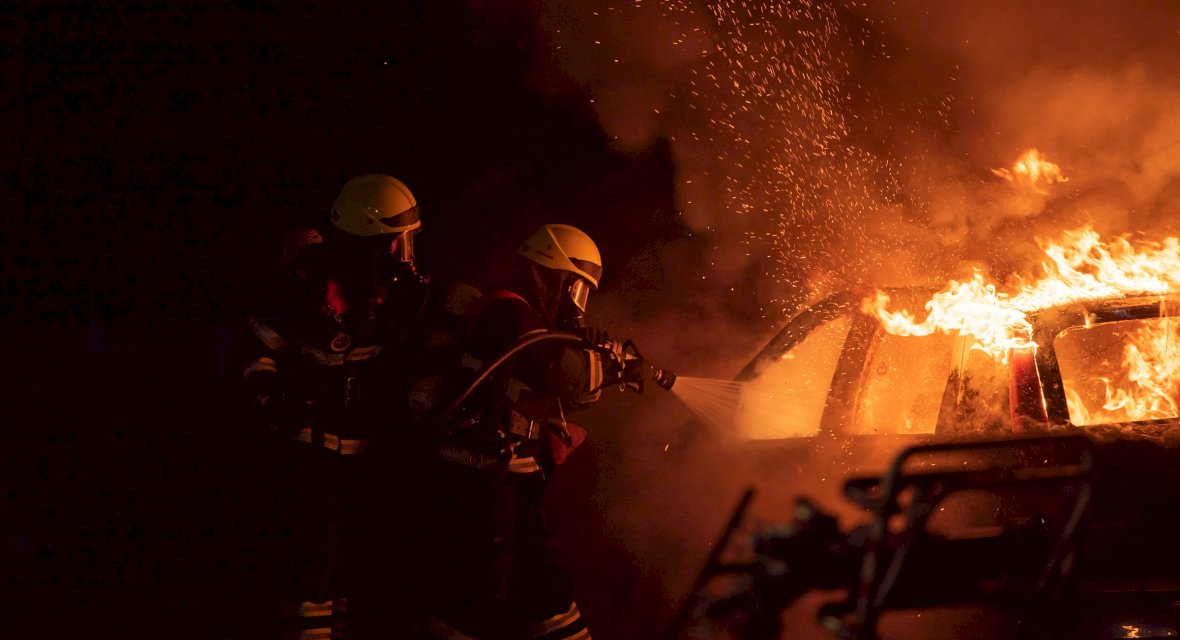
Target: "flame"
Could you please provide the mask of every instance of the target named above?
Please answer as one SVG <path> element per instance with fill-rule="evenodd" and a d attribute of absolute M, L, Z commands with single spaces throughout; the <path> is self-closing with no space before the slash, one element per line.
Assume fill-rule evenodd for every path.
<path fill-rule="evenodd" d="M 1099 411 L 1089 411 L 1081 395 L 1073 390 L 1066 394 L 1072 420 L 1079 424 L 1103 424 L 1176 418 L 1180 413 L 1177 397 L 1180 392 L 1180 360 L 1174 348 L 1180 338 L 1180 320 L 1165 318 L 1155 322 L 1143 324 L 1127 338 L 1123 351 L 1122 370 L 1118 378 L 1100 378 L 1105 387 L 1105 401 Z"/>
<path fill-rule="evenodd" d="M 975 347 L 995 357 L 1006 359 L 1009 349 L 1031 347 L 1031 325 L 1024 312 L 1012 306 L 1008 297 L 997 291 L 994 284 L 984 282 L 983 274 L 976 269 L 971 279 L 965 282 L 951 281 L 947 288 L 933 296 L 924 306 L 928 313 L 922 322 L 917 322 L 909 311 L 890 311 L 886 309 L 890 301 L 888 294 L 880 291 L 862 303 L 862 311 L 878 317 L 888 333 L 906 336 L 924 336 L 939 331 L 950 334 L 970 335 L 976 338 Z"/>
<path fill-rule="evenodd" d="M 1172 346 L 1180 343 L 1180 318 L 1169 318 L 1162 303 L 1165 297 L 1180 291 L 1180 238 L 1170 236 L 1160 241 L 1131 241 L 1129 234 L 1105 239 L 1089 225 L 1066 231 L 1054 240 L 1036 239 L 1044 255 L 1036 274 L 1015 274 L 1003 289 L 976 269 L 966 281 L 953 280 L 924 304 L 926 315 L 920 322 L 909 310 L 890 310 L 890 295 L 880 291 L 862 301 L 862 311 L 879 319 L 888 334 L 922 336 L 938 332 L 969 337 L 971 347 L 1007 364 L 1012 354 L 1037 350 L 1030 313 L 1072 304 L 1114 300 L 1135 296 L 1161 296 L 1161 313 L 1159 318 L 1104 324 L 1104 332 L 1078 339 L 1065 392 L 1071 421 L 1077 425 L 1115 423 L 1176 418 L 1180 413 L 1180 356 Z M 1050 185 L 1067 181 L 1058 166 L 1044 159 L 1036 149 L 1031 149 L 1009 170 L 996 169 L 994 173 L 1014 183 L 1025 184 L 1041 192 Z M 1055 340 L 1061 360 L 1061 333 Z M 1086 327 L 1090 327 L 1090 316 L 1086 314 Z"/>
<path fill-rule="evenodd" d="M 1180 290 L 1180 238 L 1170 237 L 1158 242 L 1131 242 L 1126 235 L 1106 240 L 1088 226 L 1064 232 L 1056 241 L 1038 240 L 1044 255 L 1037 278 L 1024 274 L 1010 280 L 1015 284 L 1005 292 L 976 269 L 969 280 L 952 282 L 925 302 L 926 317 L 919 322 L 908 310 L 889 310 L 890 296 L 880 291 L 863 301 L 861 310 L 878 318 L 887 332 L 899 335 L 927 335 L 937 332 L 973 337 L 971 346 L 1006 364 L 1014 350 L 1039 347 L 1032 339 L 1031 312 L 1064 305 L 1147 295 L 1163 297 Z M 1180 343 L 1180 319 L 1163 317 L 1112 333 L 1121 349 L 1121 362 L 1101 362 L 1104 372 L 1081 370 L 1077 383 L 1084 386 L 1086 380 L 1105 386 L 1105 401 L 1100 404 L 1102 386 L 1095 388 L 1089 406 L 1075 389 L 1065 389 L 1071 420 L 1078 425 L 1176 418 L 1180 413 L 1180 356 L 1172 346 Z"/>
<path fill-rule="evenodd" d="M 1068 181 L 1057 164 L 1045 160 L 1036 148 L 1030 149 L 1016 161 L 1011 170 L 1005 169 L 993 169 L 992 173 L 1013 183 L 1026 184 L 1032 187 L 1034 191 L 1040 194 L 1047 194 L 1049 186 Z"/>
<path fill-rule="evenodd" d="M 1033 281 L 1027 278 L 1018 278 L 1021 285 L 1011 302 L 1018 308 L 1030 312 L 1063 304 L 1121 297 L 1132 294 L 1163 295 L 1180 287 L 1180 238 L 1170 237 L 1161 242 L 1145 242 L 1136 247 L 1124 236 L 1105 242 L 1089 225 L 1064 233 L 1059 241 L 1040 244 L 1047 258 L 1041 265 L 1043 276 Z"/>
<path fill-rule="evenodd" d="M 1006 362 L 1008 350 L 1034 346 L 1028 314 L 1039 310 L 1072 303 L 1119 298 L 1129 295 L 1161 295 L 1180 289 L 1180 238 L 1170 237 L 1161 242 L 1145 242 L 1135 246 L 1124 236 L 1105 241 L 1089 225 L 1063 233 L 1057 241 L 1038 241 L 1045 255 L 1039 277 L 1017 276 L 1013 292 L 1000 291 L 994 283 L 987 282 L 980 270 L 975 270 L 970 280 L 963 282 L 953 280 L 925 304 L 927 316 L 919 323 L 909 311 L 888 311 L 890 296 L 880 291 L 863 302 L 862 310 L 879 318 L 887 332 L 902 335 L 927 335 L 935 331 L 975 337 L 974 347 Z"/>

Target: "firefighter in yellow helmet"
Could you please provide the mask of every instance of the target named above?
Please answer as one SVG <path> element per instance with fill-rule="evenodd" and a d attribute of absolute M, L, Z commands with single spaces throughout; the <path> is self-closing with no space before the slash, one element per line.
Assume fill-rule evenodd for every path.
<path fill-rule="evenodd" d="M 275 465 L 276 509 L 280 521 L 272 555 L 278 562 L 281 637 L 297 637 L 348 631 L 346 611 L 366 583 L 359 569 L 372 559 L 356 556 L 374 548 L 363 521 L 380 497 L 375 491 L 371 455 L 373 444 L 395 426 L 400 410 L 391 390 L 398 387 L 398 362 L 411 347 L 407 342 L 426 302 L 428 280 L 415 263 L 414 238 L 421 228 L 417 201 L 405 184 L 390 175 L 366 174 L 348 180 L 319 224 L 289 232 L 283 245 L 277 275 L 270 278 L 248 314 L 242 374 L 244 397 L 254 422 L 270 433 L 267 457 Z"/>
<path fill-rule="evenodd" d="M 428 426 L 441 436 L 433 453 L 436 460 L 422 487 L 430 493 L 426 538 L 433 567 L 428 576 L 424 638 L 525 639 L 590 638 L 572 594 L 567 575 L 559 561 L 541 514 L 542 497 L 555 470 L 583 440 L 586 433 L 572 422 L 573 414 L 598 400 L 604 387 L 623 380 L 625 366 L 610 357 L 610 341 L 604 332 L 586 328 L 585 319 L 590 293 L 599 286 L 603 272 L 601 255 L 592 238 L 574 226 L 546 223 L 520 245 L 514 273 L 504 287 L 485 292 L 468 315 L 458 371 L 467 371 L 450 389 L 454 395 L 473 378 L 487 381 L 481 386 L 467 386 L 468 396 Z M 531 337 L 546 334 L 571 340 L 538 342 L 505 361 L 500 358 Z M 489 363 L 506 363 L 483 379 Z"/>
<path fill-rule="evenodd" d="M 572 226 L 560 224 L 548 224 L 543 226 L 522 244 L 517 254 L 541 267 L 527 265 L 532 283 L 526 283 L 542 306 L 542 310 L 555 328 L 563 330 L 579 330 L 584 326 L 583 319 L 591 290 L 597 289 L 602 273 L 602 259 L 597 246 L 587 234 Z"/>
<path fill-rule="evenodd" d="M 398 326 L 389 324 L 408 312 L 414 311 L 423 298 L 425 278 L 419 274 L 415 261 L 414 236 L 421 228 L 418 203 L 404 183 L 388 175 L 370 174 L 356 177 L 346 182 L 335 201 L 322 230 L 301 230 L 285 246 L 284 257 L 311 286 L 327 287 L 328 307 L 342 324 L 356 324 L 370 321 L 385 322 L 373 330 L 397 330 Z M 394 315 L 376 318 L 379 311 Z"/>

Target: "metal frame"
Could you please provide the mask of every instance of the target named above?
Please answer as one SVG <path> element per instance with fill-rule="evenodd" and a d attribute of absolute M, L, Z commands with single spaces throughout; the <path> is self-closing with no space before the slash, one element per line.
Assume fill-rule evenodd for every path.
<path fill-rule="evenodd" d="M 877 637 L 876 626 L 882 612 L 891 609 L 893 590 L 915 548 L 929 541 L 925 527 L 941 502 L 954 493 L 970 490 L 990 490 L 1037 485 L 1056 486 L 1065 498 L 1072 497 L 1069 513 L 1042 566 L 1036 590 L 1028 599 L 1035 601 L 1047 596 L 1051 587 L 1058 586 L 1069 571 L 1067 560 L 1072 550 L 1077 529 L 1090 498 L 1093 461 L 1090 441 L 1083 436 L 1067 435 L 959 443 L 939 443 L 910 447 L 897 456 L 885 476 L 849 479 L 844 487 L 846 495 L 872 514 L 858 584 L 846 601 L 821 609 L 821 623 L 840 637 L 864 640 Z M 919 459 L 942 453 L 1000 452 L 1006 450 L 1024 465 L 938 472 L 907 472 L 905 468 Z M 1028 463 L 1043 458 L 1038 448 L 1048 448 L 1074 455 L 1076 459 L 1038 465 Z M 890 533 L 889 522 L 896 515 L 904 515 L 904 530 Z M 906 490 L 912 491 L 908 505 L 903 505 L 899 499 Z"/>

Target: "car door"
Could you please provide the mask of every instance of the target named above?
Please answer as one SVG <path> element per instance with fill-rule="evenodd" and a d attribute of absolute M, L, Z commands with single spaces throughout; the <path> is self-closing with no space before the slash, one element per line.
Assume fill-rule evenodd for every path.
<path fill-rule="evenodd" d="M 878 321 L 860 310 L 862 294 L 843 292 L 824 299 L 798 314 L 755 356 L 735 379 L 744 383 L 732 430 L 738 437 L 774 448 L 811 448 L 878 439 L 919 436 L 933 433 L 951 369 L 953 339 L 944 335 L 916 337 L 893 336 L 883 331 Z"/>

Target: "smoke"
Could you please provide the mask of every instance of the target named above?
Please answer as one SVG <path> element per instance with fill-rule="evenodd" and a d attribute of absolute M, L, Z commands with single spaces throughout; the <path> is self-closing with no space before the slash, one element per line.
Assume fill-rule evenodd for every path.
<path fill-rule="evenodd" d="M 1180 74 L 1179 6 L 1159 0 L 1026 3 L 1008 0 L 980 3 L 819 1 L 637 0 L 617 3 L 532 0 L 542 43 L 533 72 L 543 93 L 584 96 L 615 148 L 627 154 L 666 144 L 675 166 L 674 198 L 684 237 L 654 247 L 594 301 L 598 321 L 637 337 L 652 357 L 686 374 L 726 378 L 736 372 L 792 312 L 810 300 L 849 287 L 922 285 L 938 287 L 978 266 L 997 278 L 1035 269 L 1040 259 L 1036 241 L 1087 222 L 1104 235 L 1135 233 L 1151 239 L 1176 233 L 1180 217 Z M 773 486 L 773 500 L 812 490 L 836 499 L 832 489 L 850 468 L 842 452 L 820 452 L 805 462 L 760 463 L 724 439 L 706 439 L 673 455 L 691 415 L 669 396 L 609 400 L 592 412 L 599 441 L 600 486 L 602 517 L 654 574 L 670 599 L 679 598 L 744 483 Z M 1059 166 L 1068 180 L 1042 189 L 996 176 L 1032 147 Z"/>
<path fill-rule="evenodd" d="M 684 225 L 709 238 L 709 283 L 718 291 L 734 285 L 754 289 L 781 312 L 834 289 L 863 284 L 929 284 L 962 271 L 964 261 L 1002 273 L 1035 265 L 1035 236 L 1051 236 L 1063 227 L 1091 220 L 1105 233 L 1165 233 L 1174 227 L 1177 210 L 1177 108 L 1175 6 L 1145 0 L 1115 7 L 1099 1 L 1037 4 L 997 1 L 969 6 L 930 2 L 633 2 L 617 5 L 555 0 L 539 3 L 538 19 L 548 38 L 549 61 L 557 68 L 540 82 L 546 90 L 564 91 L 571 83 L 586 92 L 605 130 L 619 150 L 637 150 L 668 141 L 676 164 L 676 200 Z M 1032 193 L 995 178 L 990 169 L 1010 166 L 1026 149 L 1037 147 L 1071 179 L 1049 193 Z"/>
<path fill-rule="evenodd" d="M 1102 234 L 1141 233 L 1153 239 L 1176 232 L 1178 157 L 1173 151 L 1180 142 L 1176 72 L 1171 62 L 1180 50 L 1175 34 L 1178 10 L 1164 3 L 1138 2 L 1113 7 L 1100 2 L 1052 3 L 1025 6 L 1011 2 L 994 2 L 969 7 L 926 3 L 871 7 L 875 17 L 889 25 L 906 44 L 897 69 L 910 67 L 915 56 L 936 52 L 954 61 L 954 81 L 945 85 L 957 106 L 938 146 L 908 148 L 902 153 L 904 188 L 918 205 L 914 212 L 930 231 L 916 238 L 922 247 L 937 251 L 952 271 L 963 261 L 977 261 L 999 276 L 1032 268 L 1036 261 L 1035 237 L 1053 237 L 1066 228 L 1092 222 Z M 1007 167 L 1027 148 L 1039 148 L 1070 180 L 1042 194 L 990 179 L 983 171 L 989 167 Z M 926 238 L 941 238 L 933 246 Z"/>
<path fill-rule="evenodd" d="M 644 149 L 661 140 L 669 144 L 676 169 L 675 196 L 681 223 L 707 238 L 708 288 L 758 290 L 764 302 L 776 305 L 779 316 L 806 295 L 806 279 L 812 264 L 831 248 L 827 231 L 842 235 L 866 208 L 866 176 L 881 171 L 874 159 L 858 148 L 842 144 L 851 131 L 850 115 L 842 108 L 856 34 L 840 27 L 840 11 L 826 4 L 805 2 L 779 4 L 670 2 L 588 7 L 561 1 L 541 4 L 540 19 L 551 39 L 553 63 L 591 95 L 596 114 L 616 147 L 624 151 Z"/>

